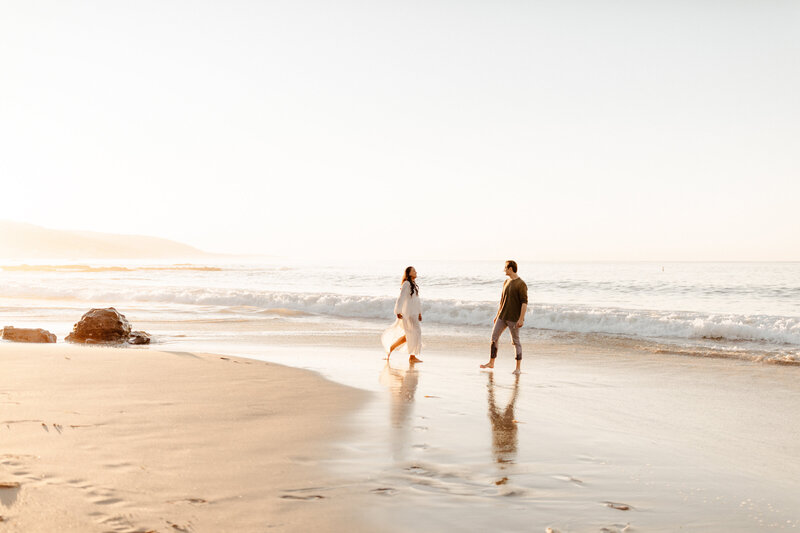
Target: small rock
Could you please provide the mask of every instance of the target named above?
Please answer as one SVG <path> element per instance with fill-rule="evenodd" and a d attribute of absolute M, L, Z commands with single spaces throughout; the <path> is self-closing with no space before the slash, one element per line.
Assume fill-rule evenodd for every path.
<path fill-rule="evenodd" d="M 54 343 L 58 340 L 55 335 L 48 331 L 43 329 L 16 328 L 12 326 L 7 326 L 2 329 L 2 338 L 6 340 L 17 342 L 42 343 Z"/>
<path fill-rule="evenodd" d="M 139 345 L 150 344 L 151 338 L 149 334 L 143 331 L 132 331 L 128 340 L 129 344 L 135 345 Z"/>
<path fill-rule="evenodd" d="M 82 316 L 79 322 L 74 325 L 73 330 L 66 338 L 67 342 L 88 343 L 124 343 L 128 341 L 131 334 L 131 326 L 125 317 L 114 308 L 110 307 L 105 309 L 96 308 L 89 311 Z"/>

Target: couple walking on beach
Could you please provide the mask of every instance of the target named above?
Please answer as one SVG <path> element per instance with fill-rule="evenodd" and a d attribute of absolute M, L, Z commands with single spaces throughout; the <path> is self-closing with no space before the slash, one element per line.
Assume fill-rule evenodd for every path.
<path fill-rule="evenodd" d="M 519 337 L 519 330 L 523 326 L 528 303 L 527 286 L 517 273 L 519 267 L 514 260 L 505 261 L 504 272 L 508 278 L 504 283 L 500 303 L 494 319 L 494 325 L 491 337 L 490 356 L 489 363 L 479 365 L 483 368 L 492 369 L 498 352 L 497 343 L 505 329 L 509 329 L 516 352 L 516 367 L 514 373 L 519 375 L 522 356 L 522 350 Z M 396 322 L 383 334 L 384 344 L 388 346 L 387 360 L 395 349 L 406 343 L 410 362 L 414 363 L 423 362 L 418 357 L 421 351 L 421 303 L 419 295 L 419 288 L 416 282 L 417 272 L 412 265 L 405 269 L 402 281 L 401 291 L 395 305 L 394 312 L 397 318 Z"/>

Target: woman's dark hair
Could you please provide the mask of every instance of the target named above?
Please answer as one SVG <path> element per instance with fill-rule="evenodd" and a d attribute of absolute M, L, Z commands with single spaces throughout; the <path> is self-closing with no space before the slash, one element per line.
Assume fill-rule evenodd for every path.
<path fill-rule="evenodd" d="M 411 279 L 410 274 L 411 269 L 415 267 L 409 266 L 405 269 L 403 277 L 402 282 L 409 281 L 410 285 L 411 293 L 412 297 L 416 293 L 418 293 L 418 287 L 415 282 L 415 281 Z"/>

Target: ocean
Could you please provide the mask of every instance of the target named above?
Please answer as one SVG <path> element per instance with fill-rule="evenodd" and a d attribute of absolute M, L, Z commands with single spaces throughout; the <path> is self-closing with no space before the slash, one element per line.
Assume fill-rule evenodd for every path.
<path fill-rule="evenodd" d="M 115 306 L 136 326 L 141 321 L 154 329 L 154 344 L 186 342 L 186 326 L 202 324 L 200 340 L 210 343 L 229 338 L 237 324 L 248 323 L 252 332 L 269 321 L 269 334 L 296 332 L 302 323 L 320 326 L 306 331 L 309 335 L 324 335 L 331 323 L 344 330 L 375 336 L 376 351 L 380 349 L 379 330 L 393 321 L 392 310 L 406 263 L 385 261 L 365 262 L 317 262 L 277 259 L 218 258 L 200 263 L 137 261 L 6 262 L 0 265 L 0 326 L 45 327 L 63 339 L 83 313 L 93 307 Z M 769 363 L 800 364 L 800 263 L 708 263 L 686 262 L 567 263 L 521 262 L 519 274 L 527 283 L 531 302 L 521 339 L 608 346 L 622 345 L 647 351 L 697 356 L 729 357 Z M 504 278 L 502 261 L 415 261 L 423 305 L 423 333 L 483 339 L 489 334 Z"/>

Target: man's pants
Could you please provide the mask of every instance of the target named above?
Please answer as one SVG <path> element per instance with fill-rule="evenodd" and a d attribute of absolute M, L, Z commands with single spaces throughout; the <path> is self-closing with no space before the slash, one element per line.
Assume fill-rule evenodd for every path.
<path fill-rule="evenodd" d="M 510 331 L 513 345 L 515 346 L 516 352 L 516 360 L 522 360 L 522 350 L 519 338 L 519 329 L 516 321 L 506 321 L 498 318 L 495 322 L 491 338 L 491 358 L 493 359 L 497 357 L 497 343 L 501 335 L 507 327 Z"/>

